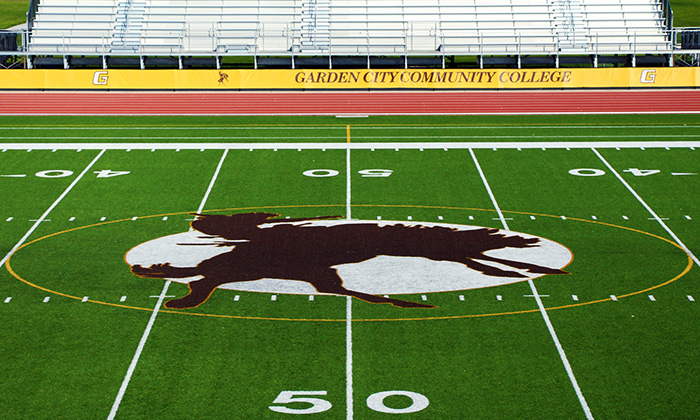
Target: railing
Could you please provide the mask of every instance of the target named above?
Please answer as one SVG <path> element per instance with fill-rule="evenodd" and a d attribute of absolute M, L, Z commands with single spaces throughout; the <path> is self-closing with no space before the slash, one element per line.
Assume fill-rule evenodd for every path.
<path fill-rule="evenodd" d="M 26 42 L 28 43 L 31 39 L 31 34 L 38 7 L 39 0 L 31 0 L 29 6 L 26 16 L 27 16 L 27 37 Z"/>

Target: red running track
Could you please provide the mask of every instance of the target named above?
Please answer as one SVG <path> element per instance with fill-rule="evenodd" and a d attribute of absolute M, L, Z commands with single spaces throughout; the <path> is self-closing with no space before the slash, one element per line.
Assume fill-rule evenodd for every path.
<path fill-rule="evenodd" d="M 700 90 L 626 90 L 540 91 L 430 91 L 278 92 L 28 92 L 0 92 L 0 115 L 236 115 L 353 115 L 430 114 L 530 114 L 611 113 L 700 113 Z"/>

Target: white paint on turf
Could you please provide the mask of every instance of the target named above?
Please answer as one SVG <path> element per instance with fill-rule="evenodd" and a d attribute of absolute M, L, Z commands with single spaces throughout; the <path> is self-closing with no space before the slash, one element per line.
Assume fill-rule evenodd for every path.
<path fill-rule="evenodd" d="M 545 323 L 556 348 L 583 410 L 588 420 L 593 420 L 594 418 L 586 400 L 575 377 L 573 370 L 556 333 L 539 294 L 533 281 L 529 278 L 528 282 L 538 306 L 541 315 Z M 509 230 L 507 222 L 504 218 L 501 210 L 473 150 L 470 149 L 469 151 L 476 167 L 482 179 L 484 185 L 501 220 L 504 229 Z"/>
<path fill-rule="evenodd" d="M 668 218 L 661 218 L 642 198 L 624 179 L 614 167 L 594 148 L 591 149 L 598 157 L 628 190 L 652 216 L 652 219 L 657 221 L 662 227 L 696 264 L 700 266 L 700 261 L 670 228 L 664 221 Z"/>
<path fill-rule="evenodd" d="M 138 345 L 121 386 L 108 416 L 108 420 L 114 419 L 128 387 L 131 379 L 152 329 L 159 311 L 162 306 L 167 294 L 168 289 L 171 283 L 170 281 L 166 281 L 160 294 L 157 302 Z M 203 198 L 198 208 L 197 213 L 201 213 L 205 205 L 209 195 L 215 183 L 228 152 L 228 149 L 225 149 Z"/>
<path fill-rule="evenodd" d="M 56 138 L 36 137 L 31 140 L 45 140 L 51 142 L 43 143 L 0 143 L 0 147 L 10 150 L 24 150 L 30 147 L 40 150 L 74 150 L 80 148 L 84 150 L 149 150 L 154 148 L 160 150 L 222 150 L 226 149 L 239 150 L 249 149 L 258 150 L 287 150 L 291 149 L 318 150 L 326 149 L 337 150 L 369 150 L 376 149 L 380 150 L 403 149 L 415 150 L 422 148 L 430 150 L 469 149 L 491 149 L 494 145 L 493 141 L 477 142 L 454 141 L 454 142 L 366 142 L 359 143 L 335 142 L 329 143 L 322 140 L 342 140 L 339 138 L 314 138 L 317 142 L 273 143 L 228 143 L 224 142 L 196 143 L 131 143 L 127 142 L 93 143 L 73 143 L 69 142 L 55 143 Z M 605 148 L 638 148 L 642 146 L 649 148 L 687 148 L 700 147 L 700 141 L 586 141 L 560 142 L 546 141 L 544 142 L 515 142 L 499 143 L 499 149 L 532 149 L 544 147 L 551 149 L 560 149 L 567 148 L 576 149 Z M 102 137 L 76 137 L 75 140 L 102 140 Z M 116 137 L 115 140 L 127 140 L 127 137 Z M 0 140 L 4 139 L 16 139 L 7 137 L 0 137 Z M 16 137 L 18 141 L 27 137 Z"/>

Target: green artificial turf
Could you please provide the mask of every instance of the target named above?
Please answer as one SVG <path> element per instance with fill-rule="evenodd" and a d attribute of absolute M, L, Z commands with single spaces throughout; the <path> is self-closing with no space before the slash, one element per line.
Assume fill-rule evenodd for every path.
<path fill-rule="evenodd" d="M 0 273 L 0 305 L 3 369 L 0 402 L 3 418 L 107 418 L 166 282 L 134 276 L 122 257 L 132 248 L 155 238 L 185 231 L 206 195 L 203 211 L 224 214 L 264 210 L 295 218 L 335 215 L 345 217 L 349 199 L 353 219 L 461 224 L 507 229 L 548 238 L 565 246 L 575 255 L 564 275 L 549 275 L 533 281 L 583 396 L 596 419 L 659 419 L 700 417 L 695 398 L 699 371 L 698 332 L 691 326 L 700 318 L 698 272 L 675 240 L 615 175 L 616 171 L 693 253 L 700 248 L 698 189 L 699 174 L 697 151 L 689 147 L 641 147 L 515 148 L 496 141 L 522 135 L 517 141 L 558 141 L 574 135 L 578 141 L 697 140 L 699 119 L 693 115 L 615 116 L 449 117 L 376 117 L 350 121 L 331 118 L 102 117 L 1 117 L 1 126 L 34 126 L 30 133 L 5 129 L 0 143 L 30 141 L 35 143 L 68 142 L 149 142 L 155 137 L 225 137 L 194 140 L 244 142 L 302 142 L 344 145 L 347 124 L 354 142 L 442 141 L 476 141 L 473 136 L 485 136 L 495 141 L 487 148 L 408 149 L 400 145 L 374 150 L 272 148 L 262 143 L 234 149 L 159 149 L 69 150 L 7 149 L 0 153 L 0 175 L 26 175 L 22 177 L 1 177 L 0 246 L 5 256 L 80 174 L 85 173 L 33 232 Z M 344 297 L 277 294 L 216 290 L 202 306 L 184 311 L 160 308 L 115 418 L 194 418 L 277 419 L 293 416 L 272 411 L 269 407 L 303 410 L 327 400 L 332 406 L 314 418 L 348 419 L 347 389 L 352 390 L 352 419 L 464 419 L 558 419 L 587 418 L 528 281 L 503 286 L 427 294 L 425 298 L 435 309 L 403 309 Z M 171 283 L 165 301 L 187 295 L 187 285 Z M 414 409 L 422 395 L 430 405 L 411 413 L 389 414 L 378 409 Z M 311 177 L 303 174 L 311 170 L 337 171 L 337 176 Z M 389 177 L 362 177 L 365 170 L 391 171 Z M 391 297 L 422 303 L 421 293 Z M 283 395 L 314 401 L 284 403 Z M 57 125 L 92 129 L 54 130 Z M 153 130 L 151 125 L 184 127 Z"/>

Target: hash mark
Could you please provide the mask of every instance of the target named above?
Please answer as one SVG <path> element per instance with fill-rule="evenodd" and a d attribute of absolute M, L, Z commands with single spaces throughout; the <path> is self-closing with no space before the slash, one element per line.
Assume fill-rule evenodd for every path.
<path fill-rule="evenodd" d="M 75 220 L 76 218 L 77 217 L 72 217 L 70 218 L 69 219 L 70 223 L 71 222 Z"/>
<path fill-rule="evenodd" d="M 536 220 L 536 217 L 531 215 L 530 218 L 532 220 Z"/>
<path fill-rule="evenodd" d="M 240 300 L 240 295 L 235 295 L 234 300 L 235 302 L 236 300 L 236 302 Z"/>
<path fill-rule="evenodd" d="M 496 295 L 496 297 L 498 301 L 502 301 L 503 299 L 504 298 L 500 295 Z"/>
<path fill-rule="evenodd" d="M 427 301 L 427 296 L 425 295 L 421 295 L 421 299 L 424 301 Z"/>
<path fill-rule="evenodd" d="M 648 295 L 649 300 L 653 302 L 657 301 L 656 300 L 654 296 L 652 295 Z"/>
<path fill-rule="evenodd" d="M 461 301 L 465 301 L 465 299 L 464 295 L 459 295 L 459 300 Z"/>
<path fill-rule="evenodd" d="M 381 216 L 377 216 L 377 220 L 382 220 L 382 217 Z"/>
<path fill-rule="evenodd" d="M 614 301 L 618 301 L 618 298 L 614 295 L 610 295 L 611 300 Z"/>
<path fill-rule="evenodd" d="M 105 221 L 106 219 L 106 217 L 102 217 L 101 216 L 100 221 Z"/>
<path fill-rule="evenodd" d="M 685 215 L 685 218 L 688 220 L 692 220 L 690 216 L 689 215 Z"/>
<path fill-rule="evenodd" d="M 6 222 L 12 221 L 13 219 L 13 217 L 10 217 L 6 219 Z"/>
<path fill-rule="evenodd" d="M 314 301 L 314 297 L 313 295 L 309 295 L 309 299 L 307 300 L 311 301 Z"/>
<path fill-rule="evenodd" d="M 272 295 L 271 297 L 271 301 L 277 301 L 277 295 Z"/>
<path fill-rule="evenodd" d="M 562 221 L 563 220 L 567 220 L 566 216 L 561 216 Z"/>
<path fill-rule="evenodd" d="M 412 216 L 408 216 L 407 219 L 409 220 L 413 220 Z"/>
<path fill-rule="evenodd" d="M 695 302 L 695 300 L 693 296 L 689 295 L 687 295 L 688 300 L 692 302 Z"/>
<path fill-rule="evenodd" d="M 438 220 L 443 220 L 444 219 L 443 216 L 438 216 Z"/>
<path fill-rule="evenodd" d="M 120 301 L 120 302 L 124 302 L 127 298 L 127 296 L 121 296 Z"/>
<path fill-rule="evenodd" d="M 163 221 L 167 221 L 168 219 L 168 217 L 166 216 L 162 218 Z"/>
<path fill-rule="evenodd" d="M 43 303 L 45 303 L 49 302 L 50 298 L 50 296 L 48 296 L 43 299 Z"/>
<path fill-rule="evenodd" d="M 9 303 L 12 299 L 12 297 L 7 297 L 4 301 L 4 303 Z"/>
<path fill-rule="evenodd" d="M 572 295 L 572 299 L 575 301 L 579 301 L 579 297 L 576 295 Z"/>
<path fill-rule="evenodd" d="M 621 217 L 625 220 L 629 220 L 630 219 L 626 216 L 624 215 Z"/>
<path fill-rule="evenodd" d="M 597 216 L 593 215 L 592 217 L 591 215 L 592 220 L 598 220 Z"/>
<path fill-rule="evenodd" d="M 137 217 L 131 217 L 133 218 L 130 220 L 135 221 L 139 218 Z"/>
<path fill-rule="evenodd" d="M 88 300 L 88 296 L 84 296 L 81 301 L 82 302 L 87 302 Z"/>

